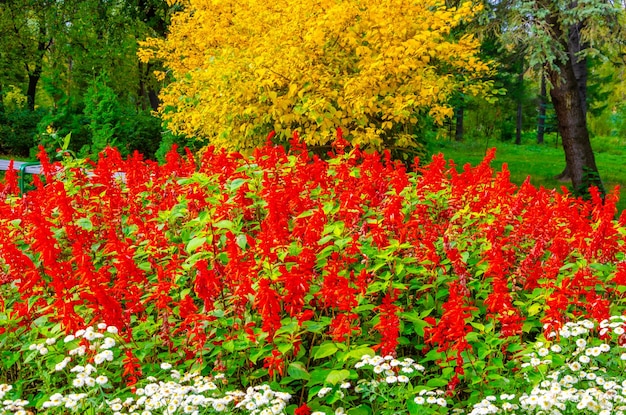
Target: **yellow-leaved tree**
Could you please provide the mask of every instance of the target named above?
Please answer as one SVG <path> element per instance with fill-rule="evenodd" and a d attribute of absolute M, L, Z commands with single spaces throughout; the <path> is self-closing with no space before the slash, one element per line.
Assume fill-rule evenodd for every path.
<path fill-rule="evenodd" d="M 479 42 L 470 35 L 455 35 L 451 31 L 472 18 L 477 10 L 468 1 L 450 10 L 439 0 L 182 0 L 183 10 L 173 16 L 167 39 L 147 39 L 138 54 L 143 61 L 162 60 L 172 80 L 162 92 L 161 115 L 172 132 L 208 140 L 213 145 L 241 150 L 261 145 L 269 132 L 275 130 L 278 137 L 288 137 L 297 129 L 308 145 L 324 145 L 335 139 L 335 129 L 341 126 L 346 137 L 354 144 L 377 147 L 410 147 L 415 144 L 413 133 L 421 115 L 428 114 L 438 122 L 451 115 L 452 110 L 446 103 L 453 91 L 482 95 L 491 91 L 491 84 L 484 80 L 491 68 L 478 57 Z"/>

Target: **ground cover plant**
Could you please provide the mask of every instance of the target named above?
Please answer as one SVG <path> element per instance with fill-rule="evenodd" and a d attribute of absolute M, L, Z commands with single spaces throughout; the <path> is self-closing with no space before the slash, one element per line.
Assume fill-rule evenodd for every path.
<path fill-rule="evenodd" d="M 249 157 L 210 148 L 197 157 L 171 152 L 162 166 L 136 155 L 124 160 L 115 149 L 107 149 L 96 162 L 73 160 L 50 164 L 42 153 L 43 178 L 35 177 L 35 190 L 19 196 L 14 172 L 9 172 L 0 190 L 0 389 L 4 413 L 25 413 L 35 408 L 41 413 L 169 413 L 324 414 L 521 413 L 621 413 L 625 338 L 622 317 L 626 276 L 624 215 L 616 219 L 617 192 L 585 201 L 551 190 L 512 184 L 507 170 L 492 171 L 493 151 L 477 166 L 460 168 L 438 156 L 412 173 L 385 154 L 365 153 L 349 146 L 340 134 L 327 161 L 310 155 L 295 135 L 289 150 L 268 144 Z M 570 400 L 550 400 L 557 383 Z"/>

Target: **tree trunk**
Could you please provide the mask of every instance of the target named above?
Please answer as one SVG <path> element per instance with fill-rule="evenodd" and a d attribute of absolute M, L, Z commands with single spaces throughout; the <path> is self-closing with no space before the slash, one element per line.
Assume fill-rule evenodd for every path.
<path fill-rule="evenodd" d="M 464 132 L 464 109 L 463 105 L 461 105 L 456 109 L 456 113 L 455 140 L 457 141 L 461 141 L 463 140 Z"/>
<path fill-rule="evenodd" d="M 520 98 L 517 103 L 516 125 L 516 137 L 515 144 L 517 145 L 521 145 L 522 141 L 522 133 L 523 111 L 523 106 Z"/>
<path fill-rule="evenodd" d="M 29 110 L 33 111 L 35 107 L 37 85 L 41 77 L 43 66 L 44 55 L 52 43 L 52 40 L 46 40 L 46 30 L 44 25 L 40 24 L 39 33 L 39 39 L 37 47 L 36 61 L 33 70 L 30 69 L 29 65 L 25 65 L 28 75 L 27 104 Z"/>
<path fill-rule="evenodd" d="M 33 111 L 35 107 L 35 103 L 37 87 L 38 82 L 41 76 L 42 70 L 41 63 L 37 63 L 35 68 L 33 71 L 29 71 L 28 76 L 27 102 L 28 110 Z"/>
<path fill-rule="evenodd" d="M 546 70 L 552 86 L 550 92 L 556 115 L 566 159 L 566 169 L 556 178 L 570 177 L 574 192 L 579 195 L 587 195 L 590 186 L 597 186 L 603 195 L 604 190 L 596 164 L 594 154 L 592 149 L 586 120 L 587 106 L 587 62 L 577 54 L 584 48 L 580 35 L 584 23 L 578 23 L 571 26 L 564 32 L 555 14 L 550 14 L 546 18 L 553 32 L 554 39 L 562 42 L 563 49 L 568 51 L 567 58 L 555 61 L 558 69 L 547 64 Z"/>
<path fill-rule="evenodd" d="M 538 115 L 537 134 L 537 144 L 544 144 L 544 139 L 546 116 L 546 95 L 547 93 L 546 88 L 546 84 L 545 75 L 542 74 L 541 79 L 539 101 Z"/>
<path fill-rule="evenodd" d="M 518 75 L 518 83 L 517 90 L 518 88 L 517 99 L 516 126 L 516 137 L 515 144 L 520 146 L 522 142 L 523 116 L 523 89 L 524 67 L 524 62 L 522 56 L 520 71 Z"/>
<path fill-rule="evenodd" d="M 548 69 L 548 73 L 552 86 L 550 93 L 557 117 L 559 130 L 562 140 L 567 165 L 566 169 L 570 176 L 575 193 L 580 194 L 586 194 L 590 186 L 595 185 L 603 192 L 602 185 L 591 146 L 586 121 L 585 110 L 579 98 L 579 89 L 571 61 L 569 60 L 561 66 L 560 71 Z"/>

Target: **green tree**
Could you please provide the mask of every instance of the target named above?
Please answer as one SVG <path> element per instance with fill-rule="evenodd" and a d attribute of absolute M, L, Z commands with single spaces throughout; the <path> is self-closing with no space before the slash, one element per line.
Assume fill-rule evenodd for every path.
<path fill-rule="evenodd" d="M 587 92 L 588 70 L 588 57 L 599 53 L 598 46 L 609 39 L 613 30 L 619 31 L 618 18 L 623 11 L 617 4 L 604 0 L 595 0 L 582 2 L 569 0 L 505 0 L 495 4 L 495 9 L 504 24 L 500 26 L 504 44 L 521 44 L 526 48 L 531 66 L 539 66 L 544 68 L 546 78 L 549 84 L 549 92 L 556 115 L 565 153 L 566 167 L 562 176 L 570 178 L 575 191 L 580 194 L 585 194 L 590 185 L 595 185 L 604 191 L 591 145 L 587 123 L 588 96 Z"/>
<path fill-rule="evenodd" d="M 115 135 L 123 152 L 135 147 L 142 140 L 134 134 L 150 131 L 150 138 L 160 142 L 160 132 L 153 133 L 155 122 L 149 120 L 149 110 L 157 107 L 160 82 L 155 79 L 150 68 L 137 60 L 137 40 L 150 36 L 164 36 L 171 7 L 163 0 L 0 0 L 0 99 L 11 91 L 11 86 L 18 87 L 27 97 L 27 109 L 32 111 L 38 106 L 39 132 L 42 143 L 48 142 L 45 133 L 49 126 L 61 133 L 72 131 L 72 148 L 77 151 L 86 146 L 93 147 L 94 133 L 97 142 L 109 142 L 101 137 L 102 129 L 90 127 L 104 121 L 102 118 L 88 119 L 95 114 L 103 114 L 98 111 L 90 111 L 94 105 L 88 90 L 102 75 L 108 79 L 106 84 L 115 99 L 108 101 L 118 103 L 125 118 L 124 125 L 136 121 L 137 128 L 124 129 L 132 134 L 125 136 Z M 138 149 L 146 153 L 154 153 L 153 145 L 145 143 L 145 149 Z M 2 122 L 11 123 L 14 118 L 5 116 Z M 12 125 L 6 124 L 3 129 L 15 129 Z M 28 142 L 33 145 L 31 136 Z"/>

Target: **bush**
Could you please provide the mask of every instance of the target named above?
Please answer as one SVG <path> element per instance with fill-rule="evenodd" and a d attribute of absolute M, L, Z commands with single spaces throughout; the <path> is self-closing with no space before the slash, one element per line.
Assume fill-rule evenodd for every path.
<path fill-rule="evenodd" d="M 57 108 L 51 109 L 38 125 L 39 138 L 38 144 L 43 145 L 49 154 L 53 155 L 59 147 L 58 137 L 64 137 L 71 132 L 72 136 L 69 150 L 84 157 L 97 158 L 98 153 L 108 146 L 117 147 L 122 155 L 126 156 L 136 151 L 150 159 L 155 159 L 161 140 L 161 123 L 159 119 L 151 115 L 149 111 L 139 110 L 132 104 L 119 97 L 112 88 L 107 85 L 107 78 L 103 76 L 95 80 L 90 87 L 84 101 L 78 102 L 65 98 Z"/>
<path fill-rule="evenodd" d="M 140 379 L 139 371 L 166 361 L 185 371 L 221 377 L 232 388 L 266 384 L 291 395 L 293 404 L 328 413 L 346 404 L 372 414 L 382 398 L 370 388 L 370 397 L 342 399 L 353 391 L 342 390 L 375 369 L 379 359 L 410 359 L 425 368 L 400 389 L 390 387 L 384 399 L 435 398 L 432 414 L 444 407 L 468 408 L 485 397 L 511 389 L 525 344 L 561 328 L 569 321 L 586 317 L 600 322 L 622 312 L 626 288 L 625 217 L 614 221 L 616 195 L 610 194 L 603 203 L 596 191 L 590 203 L 526 184 L 513 186 L 506 170 L 495 174 L 489 166 L 493 152 L 479 166 L 458 172 L 440 156 L 416 172 L 409 172 L 387 154 L 365 154 L 339 138 L 334 144 L 335 156 L 326 161 L 313 157 L 294 139 L 289 155 L 280 147 L 266 146 L 249 157 L 208 148 L 198 160 L 171 152 L 163 166 L 134 157 L 124 160 L 116 150 L 106 149 L 96 163 L 74 162 L 58 174 L 43 159 L 46 183 L 19 199 L 11 176 L 0 192 L 0 270 L 5 334 L 24 340 L 2 344 L 3 354 L 44 335 L 32 328 L 53 326 L 69 334 L 96 323 L 117 327 L 124 342 L 124 380 L 132 385 Z M 398 380 L 401 363 L 378 370 Z M 425 413 L 411 403 L 407 403 L 410 413 Z"/>
<path fill-rule="evenodd" d="M 28 157 L 30 150 L 35 144 L 35 139 L 37 132 L 37 125 L 43 115 L 42 110 L 31 111 L 26 108 L 12 108 L 14 109 L 5 108 L 0 102 L 0 153 L 5 154 L 22 157 Z"/>

